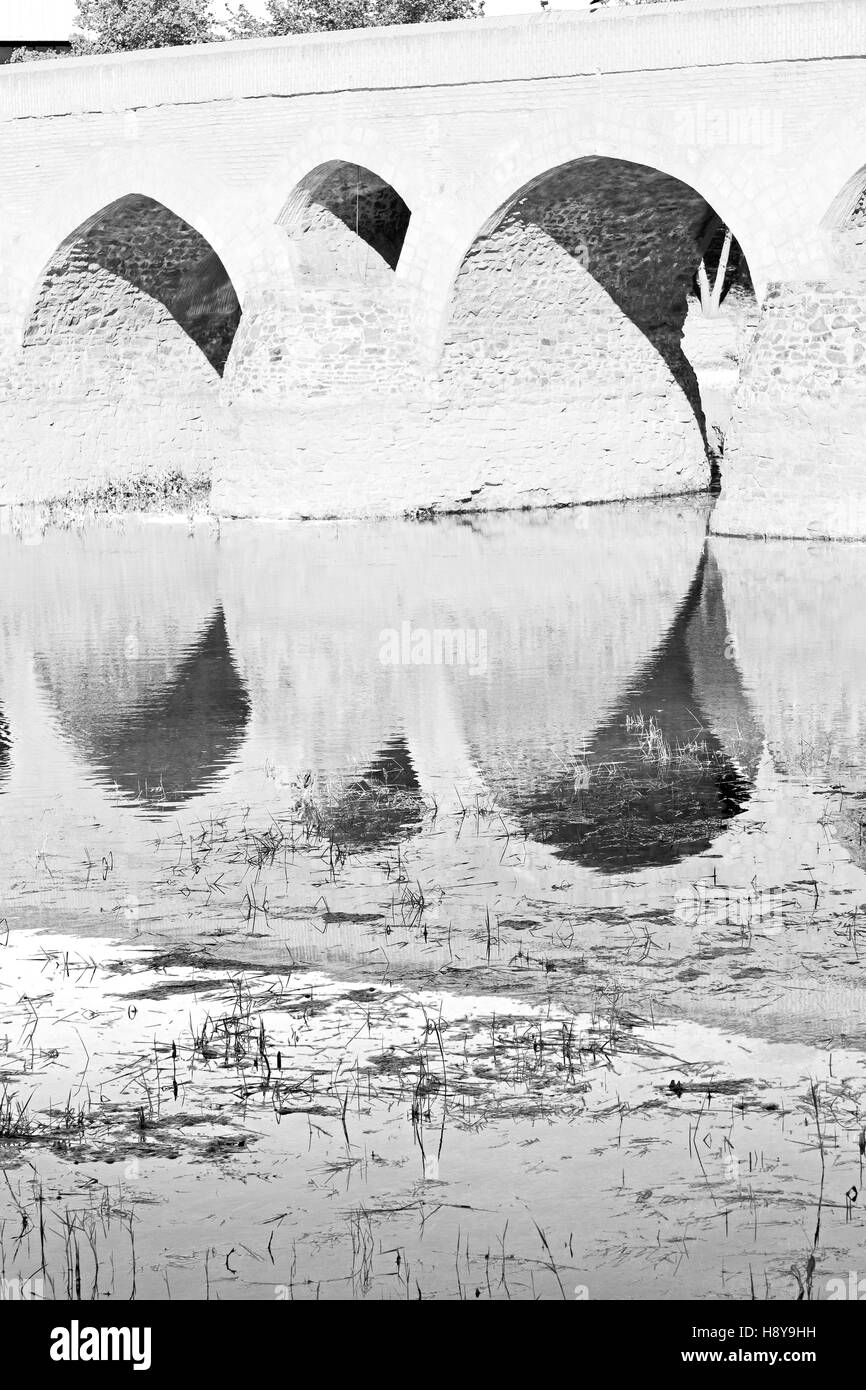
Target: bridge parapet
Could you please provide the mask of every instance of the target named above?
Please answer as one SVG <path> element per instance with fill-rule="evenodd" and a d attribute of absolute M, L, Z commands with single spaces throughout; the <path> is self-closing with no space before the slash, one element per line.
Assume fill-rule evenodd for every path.
<path fill-rule="evenodd" d="M 597 12 L 548 11 L 536 14 L 225 43 L 130 54 L 58 60 L 50 65 L 13 65 L 0 72 L 0 120 L 127 111 L 161 105 L 331 93 L 542 80 L 584 75 L 687 69 L 710 63 L 717 67 L 852 57 L 866 52 L 866 14 L 859 0 L 683 0 L 679 3 L 614 8 Z"/>

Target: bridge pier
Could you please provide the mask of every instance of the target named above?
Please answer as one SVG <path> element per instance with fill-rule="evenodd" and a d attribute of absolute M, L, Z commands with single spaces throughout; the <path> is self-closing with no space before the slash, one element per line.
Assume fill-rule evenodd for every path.
<path fill-rule="evenodd" d="M 757 332 L 743 368 L 724 458 L 722 494 L 710 522 L 716 534 L 841 540 L 866 538 L 866 494 L 863 489 L 864 442 L 866 438 L 866 295 L 862 281 L 852 276 L 802 284 L 777 283 L 769 286 Z"/>
<path fill-rule="evenodd" d="M 668 496 L 706 489 L 710 474 L 694 422 L 678 421 L 696 437 L 662 452 L 657 434 L 647 431 L 641 411 L 612 420 L 606 437 L 587 425 L 583 401 L 557 402 L 469 401 L 458 407 L 420 390 L 413 398 L 363 397 L 307 403 L 296 411 L 269 402 L 232 412 L 235 426 L 231 452 L 216 457 L 211 504 L 217 515 L 282 519 L 391 516 L 428 511 L 450 512 L 513 509 Z"/>

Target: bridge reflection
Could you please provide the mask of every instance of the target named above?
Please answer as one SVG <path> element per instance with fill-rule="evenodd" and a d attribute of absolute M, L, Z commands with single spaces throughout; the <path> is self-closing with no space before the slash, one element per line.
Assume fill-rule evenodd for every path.
<path fill-rule="evenodd" d="M 56 686 L 49 658 L 40 655 L 36 669 L 58 708 L 61 725 L 100 781 L 148 811 L 181 804 L 200 794 L 235 757 L 250 715 L 249 699 L 237 671 L 228 642 L 223 611 L 217 607 L 198 638 L 180 656 L 169 679 L 161 678 L 164 661 L 128 660 L 131 689 L 119 690 L 109 662 L 91 659 L 78 673 L 80 698 L 69 707 L 68 691 Z"/>
<path fill-rule="evenodd" d="M 705 514 L 697 505 L 606 510 L 581 534 L 570 517 L 492 519 L 481 524 L 401 525 L 325 530 L 255 531 L 242 527 L 193 557 L 169 544 L 163 569 L 155 562 L 164 538 L 157 529 L 129 543 L 148 555 L 140 585 L 129 588 L 124 546 L 97 548 L 99 567 L 87 576 L 100 622 L 96 628 L 85 588 L 51 615 L 37 593 L 35 670 L 63 738 L 89 779 L 117 802 L 153 816 L 193 802 L 204 815 L 216 798 L 302 811 L 326 834 L 349 849 L 373 849 L 421 828 L 430 807 L 494 806 L 511 834 L 528 837 L 561 858 L 607 873 L 675 864 L 706 849 L 748 800 L 764 739 L 730 654 L 725 601 L 715 560 L 705 553 Z M 484 632 L 490 666 L 382 664 L 380 632 L 398 626 L 405 613 L 424 628 Z M 66 556 L 60 546 L 54 580 L 61 594 Z M 176 601 L 190 572 L 198 577 L 179 609 Z"/>
<path fill-rule="evenodd" d="M 238 836 L 287 818 L 305 793 L 340 846 L 355 851 L 332 876 L 327 843 L 265 866 L 250 957 L 350 965 L 381 959 L 383 970 L 450 970 L 488 959 L 487 921 L 502 927 L 500 966 L 536 970 L 570 932 L 594 967 L 631 943 L 635 920 L 650 917 L 661 927 L 646 970 L 664 995 L 714 1021 L 753 1018 L 756 996 L 742 985 L 757 962 L 777 984 L 790 964 L 798 987 L 761 1002 L 760 1027 L 800 1037 L 863 1017 L 856 959 L 841 986 L 813 970 L 833 931 L 859 921 L 866 864 L 866 683 L 863 668 L 865 549 L 706 539 L 706 514 L 688 505 L 600 509 L 584 531 L 568 513 L 403 526 L 222 527 L 222 534 L 130 525 L 104 543 L 67 533 L 31 548 L 0 538 L 6 584 L 0 606 L 3 731 L 0 758 L 4 898 L 28 921 L 59 914 L 103 934 L 116 933 L 130 885 L 142 935 L 173 922 L 183 933 L 251 931 L 241 907 L 251 871 Z M 487 666 L 382 664 L 379 633 L 409 620 L 413 627 L 486 631 Z M 212 817 L 227 828 L 214 853 L 215 878 L 227 866 L 225 899 L 196 876 L 176 878 L 177 844 L 189 845 Z M 122 872 L 81 892 L 91 858 L 112 853 Z M 176 802 L 141 798 L 139 782 L 159 779 Z M 21 892 L 21 863 L 37 864 L 36 879 Z M 127 635 L 138 634 L 138 659 L 126 658 Z"/>
<path fill-rule="evenodd" d="M 762 543 L 713 537 L 709 546 L 724 582 L 724 592 L 738 668 L 764 731 L 773 768 L 789 787 L 798 784 L 812 789 L 818 830 L 796 847 L 802 864 L 814 861 L 817 843 L 838 842 L 856 865 L 866 868 L 866 678 L 863 655 L 866 644 L 866 619 L 862 599 L 866 581 L 866 547 L 772 541 Z"/>
<path fill-rule="evenodd" d="M 715 564 L 705 555 L 664 639 L 641 666 L 607 718 L 583 745 L 575 747 L 574 734 L 564 721 L 557 729 L 549 724 L 551 711 L 538 711 L 547 726 L 551 745 L 547 751 L 515 749 L 513 761 L 506 775 L 479 752 L 502 801 L 527 835 L 551 846 L 558 857 L 607 872 L 630 871 L 654 865 L 670 865 L 706 850 L 731 818 L 739 814 L 747 802 L 763 740 L 733 662 L 724 658 L 728 631 L 719 576 Z"/>
<path fill-rule="evenodd" d="M 388 741 L 359 776 L 350 779 L 326 810 L 323 827 L 339 845 L 355 850 L 380 847 L 401 836 L 416 832 L 423 822 L 425 813 L 423 794 L 405 737 L 400 734 Z"/>

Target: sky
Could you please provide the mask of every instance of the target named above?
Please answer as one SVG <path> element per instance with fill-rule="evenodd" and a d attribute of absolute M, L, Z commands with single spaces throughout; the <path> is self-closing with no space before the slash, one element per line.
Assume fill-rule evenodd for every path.
<path fill-rule="evenodd" d="M 66 37 L 72 29 L 76 7 L 75 0 L 0 0 L 0 42 L 5 38 L 58 39 Z M 535 12 L 540 8 L 540 0 L 486 0 L 486 11 L 489 15 Z M 551 7 L 558 9 L 585 8 L 589 0 L 551 0 Z M 255 13 L 264 13 L 264 0 L 245 0 L 248 9 Z M 223 9 L 222 0 L 213 0 L 215 14 Z"/>

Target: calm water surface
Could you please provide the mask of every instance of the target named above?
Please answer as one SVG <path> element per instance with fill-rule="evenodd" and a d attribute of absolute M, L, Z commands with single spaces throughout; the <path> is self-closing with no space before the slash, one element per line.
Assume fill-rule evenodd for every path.
<path fill-rule="evenodd" d="M 274 526 L 111 519 L 58 531 L 10 522 L 0 540 L 0 1154 L 7 1180 L 0 1207 L 3 1278 L 48 1296 L 143 1297 L 750 1297 L 827 1297 L 862 1247 L 860 1135 L 866 1118 L 864 748 L 866 548 L 708 539 L 708 502 L 682 501 L 415 523 Z M 47 1248 L 38 1239 L 39 1198 L 50 1213 Z"/>

